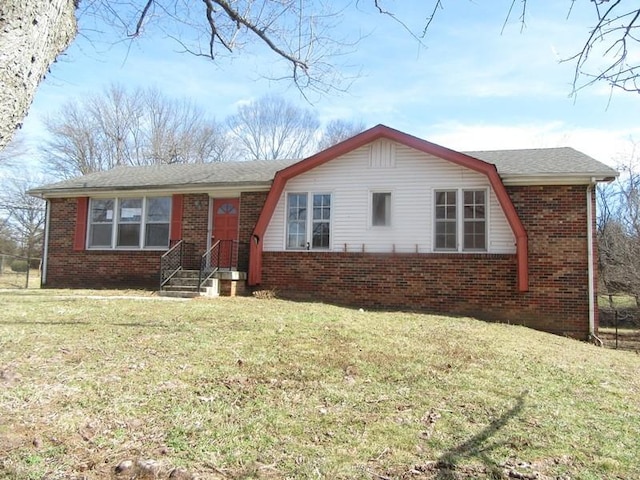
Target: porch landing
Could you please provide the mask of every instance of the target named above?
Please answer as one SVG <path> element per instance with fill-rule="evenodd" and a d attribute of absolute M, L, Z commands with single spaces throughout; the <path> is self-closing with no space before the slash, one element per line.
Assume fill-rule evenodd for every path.
<path fill-rule="evenodd" d="M 198 285 L 200 276 L 199 270 L 178 270 L 172 278 L 158 292 L 159 296 L 171 297 L 190 298 L 202 296 L 206 297 L 229 296 L 239 296 L 248 294 L 248 289 L 246 285 L 247 273 L 243 272 L 231 270 L 218 270 L 201 286 Z"/>

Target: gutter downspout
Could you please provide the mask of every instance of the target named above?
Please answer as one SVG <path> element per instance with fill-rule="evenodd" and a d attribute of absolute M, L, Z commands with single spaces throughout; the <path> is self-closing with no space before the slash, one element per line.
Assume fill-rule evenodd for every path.
<path fill-rule="evenodd" d="M 594 278 L 594 267 L 593 228 L 593 217 L 592 194 L 596 181 L 592 176 L 591 181 L 586 190 L 587 212 L 587 239 L 588 261 L 588 281 L 589 335 L 588 339 L 597 345 L 602 346 L 604 342 L 595 334 L 595 300 L 594 289 L 595 285 Z"/>
<path fill-rule="evenodd" d="M 49 233 L 50 227 L 50 200 L 47 199 L 45 206 L 45 225 L 43 245 L 43 255 L 41 269 L 41 287 L 46 285 L 47 276 L 48 254 Z"/>

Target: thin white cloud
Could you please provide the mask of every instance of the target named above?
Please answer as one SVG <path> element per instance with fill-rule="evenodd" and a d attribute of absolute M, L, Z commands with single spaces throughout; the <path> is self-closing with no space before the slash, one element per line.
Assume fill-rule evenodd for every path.
<path fill-rule="evenodd" d="M 559 121 L 547 122 L 548 123 L 511 125 L 499 124 L 482 124 L 446 123 L 423 127 L 420 135 L 431 141 L 456 150 L 489 150 L 531 148 L 543 148 L 569 146 L 589 155 L 598 160 L 613 167 L 629 152 L 633 139 L 640 139 L 640 127 L 611 130 L 578 127 L 565 124 Z"/>

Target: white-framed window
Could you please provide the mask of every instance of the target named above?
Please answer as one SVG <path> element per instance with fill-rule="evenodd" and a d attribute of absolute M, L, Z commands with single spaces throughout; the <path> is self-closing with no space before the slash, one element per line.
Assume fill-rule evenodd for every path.
<path fill-rule="evenodd" d="M 331 193 L 313 193 L 303 192 L 301 193 L 287 193 L 287 200 L 286 249 L 330 249 L 331 218 Z M 309 203 L 311 207 L 311 215 L 308 215 Z"/>
<path fill-rule="evenodd" d="M 371 225 L 374 227 L 378 227 L 382 226 L 386 227 L 391 226 L 391 192 L 372 192 L 371 199 Z"/>
<path fill-rule="evenodd" d="M 436 190 L 434 198 L 435 209 L 434 220 L 434 251 L 487 251 L 487 202 L 488 194 L 486 189 L 447 189 L 445 190 Z"/>
<path fill-rule="evenodd" d="M 487 244 L 486 199 L 486 190 L 462 190 L 463 202 L 463 250 L 470 250 L 485 251 Z"/>
<path fill-rule="evenodd" d="M 88 238 L 87 242 L 88 248 L 101 249 L 166 249 L 169 244 L 169 236 L 171 209 L 171 197 L 136 197 L 134 198 L 90 198 Z"/>
<path fill-rule="evenodd" d="M 315 248 L 327 249 L 330 247 L 330 231 L 331 209 L 331 194 L 313 194 L 312 236 L 311 248 L 317 249 Z"/>
<path fill-rule="evenodd" d="M 457 190 L 435 191 L 435 250 L 457 250 Z"/>

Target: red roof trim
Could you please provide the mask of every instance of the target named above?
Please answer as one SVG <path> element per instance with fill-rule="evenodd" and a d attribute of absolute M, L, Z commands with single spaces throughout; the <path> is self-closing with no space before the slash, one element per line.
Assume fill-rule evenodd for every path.
<path fill-rule="evenodd" d="M 280 197 L 288 180 L 349 152 L 381 138 L 392 140 L 415 149 L 441 158 L 483 174 L 487 176 L 510 225 L 516 237 L 517 273 L 517 287 L 519 291 L 528 291 L 528 281 L 527 234 L 514 206 L 494 165 L 461 153 L 382 125 L 378 125 L 374 127 L 290 166 L 276 173 L 273 183 L 253 233 L 253 240 L 250 247 L 249 285 L 257 285 L 261 283 L 262 263 L 262 239 Z"/>

